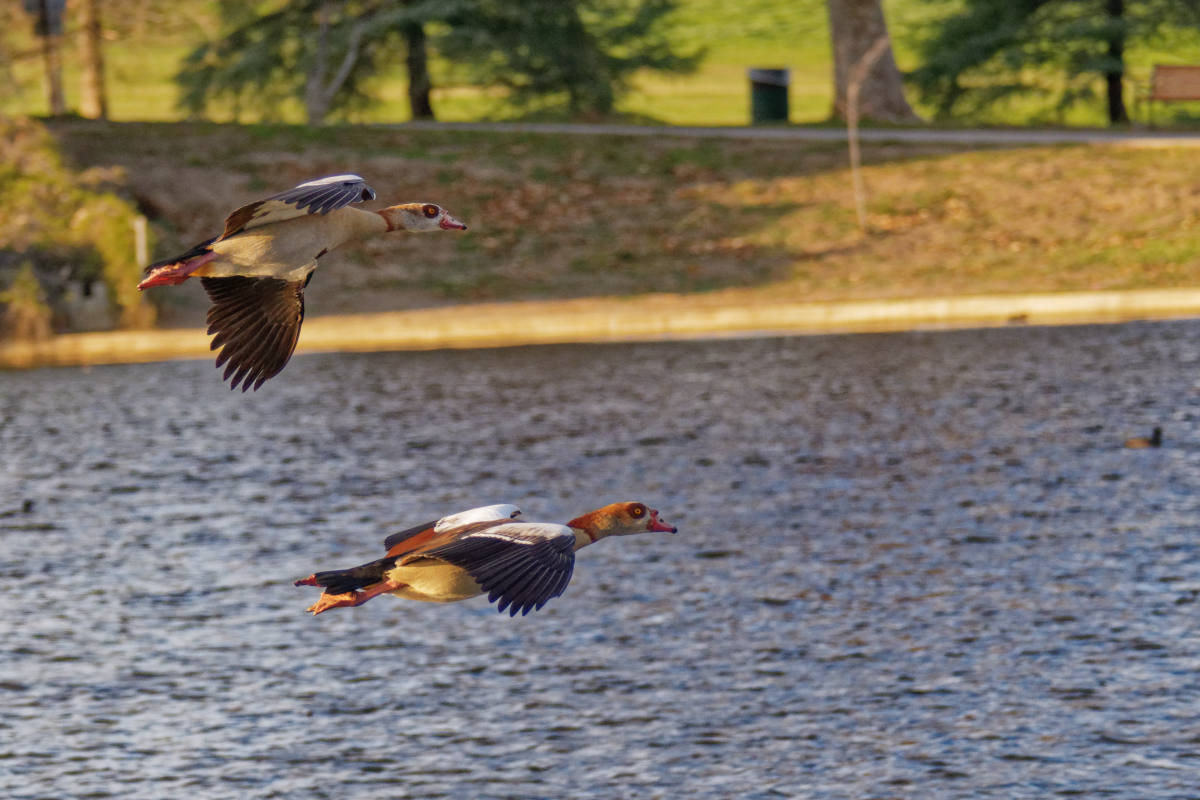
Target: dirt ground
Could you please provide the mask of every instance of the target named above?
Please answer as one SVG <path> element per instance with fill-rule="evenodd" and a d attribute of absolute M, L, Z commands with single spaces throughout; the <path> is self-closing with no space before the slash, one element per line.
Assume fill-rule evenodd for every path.
<path fill-rule="evenodd" d="M 150 216 L 158 239 L 154 257 L 166 257 L 214 234 L 232 209 L 316 176 L 344 172 L 363 174 L 380 194 L 373 206 L 408 201 L 437 201 L 472 226 L 466 234 L 384 235 L 325 259 L 308 292 L 308 311 L 315 315 L 407 309 L 465 302 L 634 295 L 657 292 L 812 300 L 845 300 L 1007 292 L 1172 287 L 1193 285 L 1200 248 L 1195 222 L 1200 215 L 1200 165 L 1189 148 L 1142 149 L 1105 145 L 973 149 L 954 145 L 868 144 L 864 149 L 869 233 L 858 230 L 844 145 L 832 143 L 413 130 L 366 127 L 225 126 L 203 123 L 100 123 L 67 120 L 49 126 L 78 167 L 101 169 Z M 205 302 L 198 286 L 160 292 L 163 325 L 196 324 Z"/>

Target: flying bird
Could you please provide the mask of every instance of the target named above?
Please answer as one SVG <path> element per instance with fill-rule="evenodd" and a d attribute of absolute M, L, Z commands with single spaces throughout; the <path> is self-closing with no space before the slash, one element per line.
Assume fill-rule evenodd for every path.
<path fill-rule="evenodd" d="M 358 606 L 381 594 L 389 593 L 409 599 L 434 602 L 452 602 L 486 594 L 502 614 L 507 609 L 511 616 L 542 608 L 549 600 L 562 594 L 572 577 L 575 551 L 606 537 L 658 531 L 674 533 L 678 530 L 660 519 L 659 512 L 640 502 L 619 502 L 584 514 L 565 524 L 519 521 L 520 511 L 515 505 L 503 504 L 475 508 L 393 534 L 384 541 L 387 556 L 353 568 L 315 573 L 294 583 L 325 588 L 318 601 L 307 609 L 314 615 L 335 607 Z"/>
<path fill-rule="evenodd" d="M 227 217 L 223 232 L 178 256 L 149 265 L 137 289 L 179 284 L 197 275 L 212 302 L 207 318 L 212 350 L 221 348 L 215 365 L 226 365 L 223 378 L 231 381 L 231 388 L 256 389 L 283 369 L 295 349 L 304 315 L 303 293 L 321 257 L 349 241 L 392 231 L 467 230 L 467 226 L 434 203 L 405 203 L 370 212 L 350 205 L 376 198 L 376 193 L 359 175 L 345 174 L 311 180 L 286 191 L 239 208 Z"/>

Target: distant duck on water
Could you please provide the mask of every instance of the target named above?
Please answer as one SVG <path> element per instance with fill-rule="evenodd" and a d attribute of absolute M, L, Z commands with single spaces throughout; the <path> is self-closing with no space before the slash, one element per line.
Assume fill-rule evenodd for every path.
<path fill-rule="evenodd" d="M 397 230 L 409 231 L 466 230 L 467 226 L 433 203 L 407 203 L 369 212 L 349 206 L 377 197 L 375 192 L 359 175 L 347 174 L 316 179 L 240 208 L 228 216 L 222 234 L 198 244 L 181 255 L 149 265 L 138 289 L 182 283 L 197 275 L 212 302 L 207 319 L 212 349 L 222 348 L 216 362 L 218 368 L 227 363 L 224 373 L 232 388 L 256 389 L 284 368 L 295 349 L 304 315 L 303 292 L 323 255 L 350 241 Z"/>
<path fill-rule="evenodd" d="M 1135 449 L 1156 448 L 1162 446 L 1162 428 L 1157 426 L 1152 429 L 1151 437 L 1132 437 L 1124 442 L 1125 448 Z"/>
<path fill-rule="evenodd" d="M 521 512 L 515 505 L 503 504 L 475 508 L 393 534 L 385 539 L 386 557 L 353 568 L 315 573 L 294 583 L 324 588 L 321 597 L 307 610 L 316 615 L 332 608 L 358 606 L 381 594 L 389 593 L 409 599 L 433 602 L 452 602 L 486 594 L 500 612 L 528 614 L 564 592 L 573 574 L 575 551 L 606 537 L 655 532 L 675 533 L 677 529 L 661 520 L 658 511 L 638 502 L 619 502 L 581 515 L 566 524 L 518 521 Z"/>

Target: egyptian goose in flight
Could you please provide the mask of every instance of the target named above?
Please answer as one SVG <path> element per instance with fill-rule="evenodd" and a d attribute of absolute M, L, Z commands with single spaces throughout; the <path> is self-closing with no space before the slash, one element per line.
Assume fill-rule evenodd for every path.
<path fill-rule="evenodd" d="M 456 514 L 391 535 L 385 541 L 386 557 L 353 568 L 314 573 L 294 584 L 324 587 L 324 593 L 308 610 L 314 615 L 335 607 L 360 605 L 385 592 L 420 601 L 451 602 L 486 594 L 501 613 L 508 609 L 511 616 L 541 608 L 547 601 L 563 593 L 572 576 L 575 551 L 606 537 L 657 531 L 675 533 L 677 529 L 660 520 L 658 511 L 638 502 L 613 503 L 573 519 L 566 524 L 519 521 L 520 509 L 510 504 L 485 506 Z"/>
<path fill-rule="evenodd" d="M 320 257 L 348 241 L 391 231 L 467 230 L 467 226 L 433 203 L 407 203 L 369 212 L 349 206 L 377 197 L 375 192 L 359 175 L 345 174 L 311 180 L 289 190 L 239 208 L 227 217 L 223 232 L 180 255 L 148 266 L 138 289 L 182 283 L 194 275 L 199 277 L 212 302 L 207 319 L 212 349 L 222 348 L 215 365 L 226 364 L 224 379 L 231 379 L 231 388 L 256 389 L 284 368 L 295 348 L 304 314 L 303 294 Z"/>

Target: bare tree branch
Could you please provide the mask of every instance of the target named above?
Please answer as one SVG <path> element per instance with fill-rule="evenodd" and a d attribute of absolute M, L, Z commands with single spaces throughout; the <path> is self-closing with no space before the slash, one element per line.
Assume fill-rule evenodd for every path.
<path fill-rule="evenodd" d="M 864 232 L 868 231 L 865 206 L 865 191 L 861 175 L 861 164 L 858 129 L 859 113 L 859 95 L 861 87 L 875 63 L 889 47 L 889 36 L 885 33 L 854 63 L 849 74 L 846 93 L 846 119 L 852 182 L 857 219 L 860 230 Z"/>

